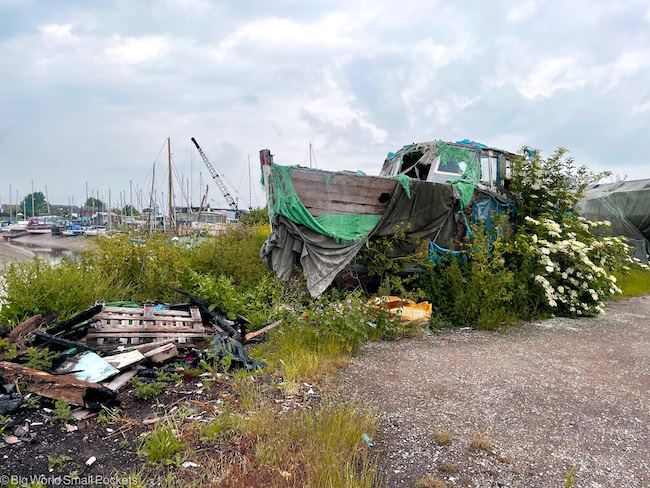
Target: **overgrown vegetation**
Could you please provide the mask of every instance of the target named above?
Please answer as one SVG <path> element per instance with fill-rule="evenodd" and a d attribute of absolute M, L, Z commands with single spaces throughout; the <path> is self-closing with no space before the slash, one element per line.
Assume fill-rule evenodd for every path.
<path fill-rule="evenodd" d="M 615 295 L 613 299 L 624 299 L 637 296 L 644 296 L 650 294 L 650 270 L 641 268 L 637 268 L 613 273 L 617 280 L 617 285 L 621 288 L 622 292 L 620 295 Z"/>
<path fill-rule="evenodd" d="M 421 270 L 406 280 L 396 277 L 398 263 L 385 257 L 391 249 L 404 247 L 404 237 L 397 233 L 391 244 L 385 237 L 374 242 L 365 256 L 369 261 L 368 270 L 383 279 L 379 289 L 384 293 L 413 293 L 431 300 L 437 309 L 432 321 L 436 328 L 447 325 L 474 325 L 485 328 L 494 328 L 515 320 L 557 315 L 570 317 L 591 316 L 602 312 L 605 300 L 625 292 L 620 285 L 630 290 L 625 296 L 650 293 L 647 267 L 632 260 L 624 238 L 607 236 L 608 222 L 587 220 L 576 213 L 575 207 L 586 187 L 602 178 L 606 174 L 592 174 L 584 167 L 576 167 L 564 148 L 560 148 L 547 159 L 542 159 L 536 151 L 525 151 L 526 156 L 513 161 L 510 195 L 517 209 L 505 222 L 501 216 L 492 216 L 494 230 L 487 232 L 482 222 L 474 222 L 457 253 L 447 255 L 433 263 L 420 257 L 417 263 Z M 409 264 L 416 264 L 414 253 Z"/>
<path fill-rule="evenodd" d="M 31 315 L 56 311 L 64 319 L 93 305 L 96 300 L 180 300 L 170 285 L 206 299 L 231 317 L 241 313 L 251 319 L 253 330 L 276 318 L 284 323 L 269 334 L 264 344 L 250 351 L 253 358 L 267 362 L 267 372 L 230 375 L 236 399 L 203 406 L 213 414 L 208 424 L 180 418 L 157 426 L 143 441 L 139 451 L 155 475 L 167 476 L 186 459 L 190 461 L 196 448 L 224 443 L 232 450 L 203 460 L 195 485 L 223 483 L 228 477 L 245 479 L 253 468 L 261 471 L 268 486 L 376 486 L 380 477 L 364 438 L 375 434 L 378 419 L 363 405 L 339 402 L 326 396 L 310 410 L 279 412 L 273 396 L 279 392 L 291 396 L 304 382 L 315 382 L 344 365 L 365 341 L 397 338 L 405 333 L 398 321 L 391 321 L 385 311 L 367 305 L 368 291 L 418 300 L 427 299 L 434 304 L 433 326 L 469 325 L 493 329 L 516 319 L 560 315 L 575 317 L 600 313 L 604 300 L 616 295 L 627 296 L 650 293 L 650 272 L 631 260 L 623 239 L 604 236 L 607 223 L 586 221 L 572 210 L 584 187 L 599 177 L 575 168 L 563 149 L 544 161 L 535 153 L 514 163 L 511 190 L 518 211 L 506 220 L 495 219 L 494 231 L 486 232 L 484 222 L 475 222 L 457 252 L 432 263 L 426 243 L 409 238 L 405 227 L 392 237 L 376 239 L 359 255 L 370 277 L 370 285 L 347 293 L 335 288 L 312 300 L 300 279 L 284 285 L 261 264 L 258 251 L 269 233 L 267 215 L 261 210 L 223 234 L 200 241 L 171 240 L 163 235 L 140 240 L 122 236 L 95 239 L 96 246 L 82 254 L 78 260 L 51 265 L 39 260 L 10 264 L 4 271 L 6 295 L 0 321 L 14 326 Z M 137 377 L 132 380 L 135 398 L 145 401 L 182 382 L 181 376 L 163 373 L 149 381 Z M 23 362 L 38 369 L 52 368 L 53 352 L 29 348 Z M 211 375 L 204 381 L 215 385 L 230 368 L 226 361 L 204 362 L 201 367 Z M 106 409 L 97 421 L 104 426 L 120 421 L 121 411 Z M 54 414 L 64 423 L 73 420 L 69 405 L 57 401 Z M 489 440 L 478 435 L 471 441 L 474 449 L 492 450 Z M 451 433 L 440 431 L 433 434 L 439 446 L 451 443 Z M 10 359 L 16 351 L 0 340 L 0 347 Z M 186 486 L 172 478 L 158 484 Z M 437 479 L 427 478 L 422 486 L 437 486 Z M 406 249 L 412 251 L 405 257 L 390 257 Z M 453 466 L 441 467 L 442 472 L 453 473 Z M 418 272 L 402 273 L 409 266 Z"/>

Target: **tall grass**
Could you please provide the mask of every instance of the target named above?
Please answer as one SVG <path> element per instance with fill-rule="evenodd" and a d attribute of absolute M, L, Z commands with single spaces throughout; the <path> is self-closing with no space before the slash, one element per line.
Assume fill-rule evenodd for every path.
<path fill-rule="evenodd" d="M 622 273 L 616 273 L 615 276 L 617 279 L 617 284 L 622 290 L 622 294 L 614 296 L 615 301 L 616 300 L 624 299 L 637 296 L 644 296 L 650 294 L 650 270 L 646 269 L 631 269 L 624 274 Z"/>
<path fill-rule="evenodd" d="M 344 403 L 325 398 L 322 404 L 311 410 L 288 412 L 274 418 L 267 410 L 269 406 L 261 406 L 253 414 L 242 417 L 239 427 L 242 434 L 257 441 L 254 447 L 255 458 L 261 466 L 270 467 L 292 475 L 294 486 L 323 487 L 370 487 L 379 485 L 380 476 L 363 439 L 364 434 L 372 437 L 378 428 L 378 420 L 366 407 L 354 402 Z"/>
<path fill-rule="evenodd" d="M 307 322 L 297 321 L 282 326 L 274 331 L 264 345 L 253 352 L 253 356 L 264 358 L 270 369 L 275 371 L 283 377 L 286 382 L 296 382 L 317 380 L 326 375 L 334 372 L 346 364 L 350 356 L 350 349 L 334 335 L 324 334 Z"/>

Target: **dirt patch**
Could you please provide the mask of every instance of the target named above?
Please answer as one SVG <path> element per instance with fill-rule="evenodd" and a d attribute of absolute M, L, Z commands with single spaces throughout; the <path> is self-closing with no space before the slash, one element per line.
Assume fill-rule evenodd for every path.
<path fill-rule="evenodd" d="M 569 472 L 575 464 L 576 487 L 645 487 L 650 485 L 650 296 L 609 304 L 605 315 L 581 320 L 559 319 L 524 324 L 498 332 L 456 330 L 425 338 L 367 345 L 344 373 L 344 388 L 349 394 L 358 395 L 375 406 L 384 420 L 383 432 L 374 441 L 388 486 L 411 486 L 423 478 L 438 479 L 448 486 L 545 488 L 563 486 Z M 452 440 L 447 443 L 437 443 L 436 432 L 448 431 Z"/>

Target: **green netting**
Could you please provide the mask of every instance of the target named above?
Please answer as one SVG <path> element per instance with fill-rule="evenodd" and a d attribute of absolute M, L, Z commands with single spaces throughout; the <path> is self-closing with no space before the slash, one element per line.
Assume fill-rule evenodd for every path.
<path fill-rule="evenodd" d="M 440 161 L 439 168 L 443 170 L 450 160 L 467 163 L 467 168 L 460 178 L 455 178 L 447 182 L 455 185 L 458 190 L 460 197 L 460 209 L 466 208 L 469 204 L 472 198 L 474 190 L 479 183 L 480 179 L 480 159 L 476 151 L 469 148 L 444 145 L 447 143 L 438 140 L 438 149 L 440 152 Z"/>
<path fill-rule="evenodd" d="M 335 214 L 330 214 L 317 217 L 313 217 L 301 202 L 296 192 L 291 179 L 291 168 L 297 166 L 285 166 L 274 164 L 271 168 L 272 174 L 271 178 L 273 195 L 273 204 L 269 206 L 269 213 L 271 217 L 279 214 L 297 223 L 305 226 L 317 232 L 334 238 L 340 241 L 351 241 L 359 239 L 367 235 L 380 220 L 381 215 Z M 408 187 L 411 181 L 407 176 L 405 182 L 402 177 L 398 179 L 408 193 Z"/>

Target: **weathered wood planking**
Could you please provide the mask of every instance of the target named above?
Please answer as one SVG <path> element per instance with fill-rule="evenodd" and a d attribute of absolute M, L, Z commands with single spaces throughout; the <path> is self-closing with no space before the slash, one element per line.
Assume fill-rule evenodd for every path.
<path fill-rule="evenodd" d="M 379 199 L 382 194 L 387 193 L 390 199 L 394 193 L 398 182 L 393 179 L 353 174 L 345 174 L 311 170 L 302 168 L 292 168 L 291 173 L 293 185 L 301 201 L 314 217 L 327 214 L 350 214 L 383 215 L 388 202 L 380 203 Z M 333 174 L 329 184 L 327 184 L 327 178 Z"/>
<path fill-rule="evenodd" d="M 381 204 L 373 205 L 367 205 L 355 204 L 339 200 L 330 200 L 323 198 L 306 197 L 301 197 L 301 201 L 304 205 L 314 217 L 330 214 L 350 214 L 373 215 L 383 215 L 387 207 Z"/>
<path fill-rule="evenodd" d="M 87 336 L 87 343 L 103 350 L 111 350 L 121 346 L 134 346 L 153 342 L 170 340 L 189 347 L 205 341 L 205 331 L 199 310 L 195 307 L 191 307 L 189 312 L 182 311 L 154 310 L 152 303 L 146 303 L 142 309 L 123 307 L 104 307 L 102 311 L 94 317 L 98 322 L 97 327 L 90 330 Z"/>

